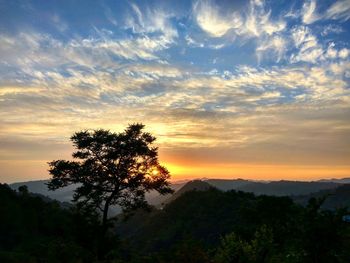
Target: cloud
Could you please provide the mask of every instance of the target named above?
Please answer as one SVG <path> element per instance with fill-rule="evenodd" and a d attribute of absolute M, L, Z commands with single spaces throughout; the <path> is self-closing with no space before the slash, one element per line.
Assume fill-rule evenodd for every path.
<path fill-rule="evenodd" d="M 294 42 L 295 46 L 298 50 L 298 53 L 293 53 L 290 58 L 291 62 L 294 63 L 303 61 L 304 62 L 316 63 L 317 62 L 327 60 L 346 59 L 348 56 L 348 49 L 343 47 L 340 51 L 334 47 L 336 46 L 334 42 L 330 42 L 327 48 L 324 48 L 322 44 L 320 44 L 317 38 L 311 31 L 308 27 L 304 26 L 300 26 L 292 28 L 292 38 Z"/>
<path fill-rule="evenodd" d="M 350 1 L 346 0 L 338 0 L 330 6 L 327 10 L 325 14 L 325 17 L 329 19 L 333 19 L 346 21 L 346 20 L 350 19 Z"/>
<path fill-rule="evenodd" d="M 340 50 L 338 54 L 340 58 L 344 59 L 348 58 L 350 54 L 350 50 L 346 48 L 344 48 Z"/>
<path fill-rule="evenodd" d="M 294 41 L 296 48 L 298 48 L 298 54 L 292 54 L 291 59 L 292 62 L 296 62 L 301 61 L 315 63 L 320 59 L 322 58 L 324 52 L 321 45 L 319 44 L 316 36 L 312 34 L 308 27 L 302 26 L 298 26 L 300 27 L 295 27 L 292 31 L 292 37 Z"/>
<path fill-rule="evenodd" d="M 142 121 L 147 125 L 147 129 L 157 136 L 159 144 L 163 150 L 185 149 L 192 152 L 201 149 L 210 152 L 222 148 L 227 162 L 238 161 L 245 163 L 272 160 L 279 163 L 297 163 L 304 162 L 307 155 L 315 156 L 308 162 L 321 163 L 345 163 L 349 147 L 346 137 L 350 129 L 347 124 L 349 116 L 349 94 L 348 85 L 344 79 L 344 74 L 350 71 L 350 64 L 345 62 L 331 64 L 327 66 L 258 68 L 243 66 L 228 72 L 217 70 L 215 74 L 207 74 L 191 69 L 160 65 L 155 61 L 151 65 L 134 64 L 112 72 L 103 72 L 71 70 L 68 77 L 55 72 L 44 72 L 44 77 L 38 75 L 37 86 L 23 86 L 1 87 L 0 100 L 0 113 L 1 125 L 0 140 L 4 155 L 25 159 L 40 159 L 43 151 L 46 157 L 52 149 L 49 145 L 59 150 L 61 156 L 70 150 L 64 143 L 74 131 L 98 127 L 119 131 L 128 123 Z M 45 137 L 44 146 L 36 142 Z M 32 146 L 37 148 L 34 152 L 28 151 Z M 10 133 L 12 139 L 7 139 Z M 293 149 L 293 154 L 287 149 Z"/>
<path fill-rule="evenodd" d="M 130 3 L 131 8 L 133 12 L 128 15 L 125 21 L 125 27 L 132 29 L 134 33 L 139 34 L 146 34 L 157 33 L 169 44 L 173 42 L 178 36 L 177 29 L 172 25 L 171 19 L 175 17 L 175 14 L 158 8 L 152 8 L 147 7 L 141 12 L 140 8 L 134 3 Z"/>
<path fill-rule="evenodd" d="M 243 43 L 252 38 L 257 41 L 256 53 L 259 61 L 267 54 L 272 54 L 277 58 L 277 62 L 281 60 L 286 50 L 286 42 L 281 34 L 286 28 L 286 22 L 280 18 L 276 20 L 271 18 L 271 10 L 268 9 L 263 2 L 257 1 L 249 1 L 244 8 L 238 11 L 232 11 L 229 9 L 225 11 L 220 9 L 214 2 L 208 1 L 196 1 L 193 7 L 193 13 L 198 26 L 212 38 L 223 38 L 222 42 L 213 44 L 204 43 L 189 36 L 185 36 L 188 44 L 194 47 L 206 47 L 216 49 L 220 49 L 231 44 L 233 41 Z"/>
<path fill-rule="evenodd" d="M 332 34 L 339 34 L 343 32 L 344 32 L 344 30 L 341 26 L 332 24 L 328 25 L 326 25 L 323 29 L 321 33 L 322 36 L 326 36 Z"/>
<path fill-rule="evenodd" d="M 193 12 L 195 16 L 195 20 L 200 28 L 211 36 L 214 37 L 221 37 L 225 35 L 229 30 L 233 29 L 237 29 L 241 27 L 243 23 L 242 24 L 241 18 L 238 13 L 234 12 L 232 14 L 225 16 L 221 13 L 218 7 L 213 3 L 209 1 L 196 1 L 193 7 Z"/>
<path fill-rule="evenodd" d="M 265 40 L 257 46 L 256 52 L 257 52 L 258 59 L 260 62 L 265 53 L 272 53 L 272 54 L 277 56 L 277 62 L 278 62 L 282 59 L 286 52 L 286 46 L 287 46 L 286 42 L 284 38 L 279 36 L 274 36 L 273 38 L 269 38 Z"/>
<path fill-rule="evenodd" d="M 302 20 L 304 24 L 311 24 L 320 19 L 321 17 L 317 14 L 316 9 L 316 0 L 310 0 L 308 1 L 307 1 L 303 4 L 301 12 L 302 16 Z"/>
<path fill-rule="evenodd" d="M 111 9 L 107 6 L 103 4 L 102 4 L 104 11 L 104 13 L 108 21 L 115 26 L 118 26 L 118 22 L 115 16 L 115 15 Z"/>
<path fill-rule="evenodd" d="M 315 0 L 307 0 L 303 5 L 301 11 L 302 22 L 308 25 L 320 20 L 322 20 L 329 19 L 347 21 L 350 17 L 350 2 L 347 0 L 338 0 L 331 4 L 324 13 L 320 14 L 317 11 L 317 1 Z M 319 2 L 322 3 L 322 1 Z"/>
<path fill-rule="evenodd" d="M 262 2 L 253 0 L 248 3 L 246 13 L 245 15 L 241 15 L 237 12 L 232 12 L 225 15 L 219 8 L 219 7 L 212 2 L 208 1 L 198 1 L 194 4 L 193 11 L 196 21 L 200 28 L 212 37 L 222 37 L 230 31 L 231 31 L 237 35 L 245 37 L 259 37 L 264 34 L 271 35 L 284 30 L 286 26 L 285 22 L 281 20 L 275 21 L 271 21 L 271 11 L 266 9 L 264 4 Z"/>
<path fill-rule="evenodd" d="M 48 34 L 33 32 L 20 33 L 14 36 L 4 35 L 0 35 L 0 52 L 3 67 L 15 67 L 17 70 L 5 70 L 8 79 L 17 79 L 19 72 L 23 73 L 29 78 L 35 77 L 34 74 L 40 74 L 39 71 L 49 68 L 57 70 L 68 70 L 74 67 L 81 66 L 91 70 L 94 68 L 115 68 L 123 59 L 132 61 L 141 60 L 151 61 L 153 60 L 164 61 L 156 53 L 168 48 L 171 43 L 168 39 L 162 36 L 152 37 L 145 35 L 133 38 L 126 38 L 120 39 L 116 37 L 110 32 L 96 29 L 96 34 L 85 38 L 75 37 L 66 42 L 55 38 Z"/>
<path fill-rule="evenodd" d="M 69 29 L 68 24 L 64 21 L 62 19 L 58 14 L 54 14 L 51 18 L 53 25 L 62 33 L 68 30 Z"/>
<path fill-rule="evenodd" d="M 238 31 L 242 34 L 246 34 L 252 36 L 258 37 L 264 34 L 271 36 L 275 33 L 283 31 L 286 27 L 286 23 L 282 19 L 275 21 L 271 20 L 271 10 L 267 10 L 263 2 L 257 1 L 250 1 L 248 16 L 247 14 L 245 21 L 245 26 Z"/>

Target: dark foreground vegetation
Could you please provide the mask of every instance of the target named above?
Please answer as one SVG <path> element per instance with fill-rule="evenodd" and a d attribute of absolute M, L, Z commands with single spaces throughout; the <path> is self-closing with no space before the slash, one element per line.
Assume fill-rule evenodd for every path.
<path fill-rule="evenodd" d="M 323 198 L 311 199 L 306 207 L 295 204 L 289 197 L 257 196 L 247 193 L 233 191 L 223 192 L 213 188 L 203 191 L 188 191 L 159 210 L 154 208 L 149 212 L 139 210 L 125 222 L 121 215 L 115 225 L 103 239 L 99 238 L 100 226 L 97 215 L 88 211 L 78 211 L 73 207 L 62 207 L 61 203 L 44 199 L 40 196 L 27 193 L 25 186 L 16 192 L 12 190 L 6 185 L 0 185 L 0 262 L 209 262 L 350 262 L 350 225 L 341 219 L 347 212 L 344 208 L 332 212 L 319 209 Z M 103 246 L 105 255 L 103 260 L 98 260 L 98 251 Z"/>

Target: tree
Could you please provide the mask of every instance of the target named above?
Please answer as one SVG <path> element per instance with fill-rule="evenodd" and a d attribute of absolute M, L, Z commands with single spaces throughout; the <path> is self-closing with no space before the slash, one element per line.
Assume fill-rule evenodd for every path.
<path fill-rule="evenodd" d="M 254 238 L 249 242 L 243 240 L 233 232 L 225 236 L 221 241 L 221 245 L 218 249 L 215 258 L 218 263 L 222 262 L 233 263 L 244 263 L 259 262 L 263 263 L 265 262 L 269 262 L 268 256 L 271 254 L 273 247 L 273 234 L 271 229 L 265 225 L 262 225 L 255 233 Z"/>
<path fill-rule="evenodd" d="M 99 210 L 102 214 L 102 230 L 103 236 L 108 228 L 108 210 L 111 205 L 120 205 L 124 212 L 128 211 L 141 207 L 146 207 L 145 193 L 152 190 L 155 190 L 162 194 L 172 193 L 168 180 L 170 175 L 167 169 L 159 164 L 158 157 L 158 148 L 153 146 L 153 142 L 157 139 L 149 133 L 143 131 L 145 125 L 139 124 L 132 124 L 127 127 L 124 132 L 118 133 L 113 133 L 107 130 L 81 131 L 74 134 L 71 138 L 74 146 L 77 150 L 72 154 L 73 161 L 63 160 L 55 160 L 49 163 L 49 172 L 53 176 L 48 185 L 49 189 L 53 190 L 73 184 L 78 185 L 72 200 L 77 203 L 78 208 Z"/>

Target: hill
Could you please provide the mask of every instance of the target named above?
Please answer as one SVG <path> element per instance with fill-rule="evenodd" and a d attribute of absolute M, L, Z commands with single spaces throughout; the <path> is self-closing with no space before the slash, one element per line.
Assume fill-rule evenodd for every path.
<path fill-rule="evenodd" d="M 213 261 L 209 259 L 213 257 L 210 251 L 214 251 L 223 241 L 223 237 L 231 238 L 223 245 L 232 244 L 228 253 L 239 253 L 243 257 L 245 252 L 233 252 L 245 243 L 246 249 L 254 249 L 253 244 L 260 246 L 271 244 L 270 248 L 265 247 L 267 255 L 265 260 L 253 260 L 241 262 L 311 262 L 316 258 L 317 262 L 337 262 L 345 252 L 344 246 L 350 247 L 349 243 L 341 244 L 343 239 L 345 243 L 347 239 L 338 235 L 348 235 L 349 227 L 341 221 L 341 215 L 318 211 L 312 204 L 306 208 L 297 205 L 288 197 L 258 196 L 248 193 L 232 191 L 223 192 L 214 188 L 202 191 L 187 191 L 160 210 L 153 210 L 150 214 L 140 210 L 128 221 L 116 224 L 116 232 L 131 246 L 134 253 L 147 256 L 150 261 L 139 261 L 143 262 L 190 262 L 238 262 L 234 260 Z M 337 255 L 338 259 L 333 258 Z"/>
<path fill-rule="evenodd" d="M 0 185 L 0 262 L 99 262 L 96 257 L 96 251 L 98 244 L 110 252 L 105 262 L 153 262 L 163 262 L 176 263 L 180 262 L 209 263 L 237 262 L 237 257 L 248 259 L 242 262 L 264 262 L 268 263 L 285 262 L 348 262 L 350 247 L 350 225 L 342 221 L 342 217 L 346 211 L 334 213 L 327 211 L 319 211 L 315 202 L 305 207 L 295 204 L 290 197 L 261 196 L 237 191 L 221 191 L 200 180 L 187 183 L 176 198 L 161 209 L 154 208 L 150 213 L 140 209 L 127 221 L 118 221 L 108 238 L 98 242 L 99 230 L 96 217 L 91 213 L 78 213 L 72 209 L 62 209 L 58 203 L 26 192 L 15 192 L 6 185 Z M 336 191 L 347 192 L 345 185 Z M 114 234 L 118 235 L 118 243 Z"/>
<path fill-rule="evenodd" d="M 50 191 L 47 187 L 48 180 L 39 180 L 35 181 L 21 182 L 11 184 L 9 185 L 11 189 L 16 190 L 21 186 L 25 185 L 28 189 L 28 191 L 32 193 L 36 193 L 41 195 L 64 203 L 72 201 L 72 198 L 77 185 L 70 185 L 66 187 L 58 189 L 54 191 Z M 146 194 L 146 199 L 151 205 L 155 206 L 159 206 L 163 203 L 167 201 L 172 195 L 161 195 L 155 191 L 151 191 Z M 109 213 L 110 218 L 122 212 L 119 206 L 111 206 Z M 181 182 L 179 183 L 173 183 L 171 186 L 174 191 L 178 190 L 186 184 L 186 182 Z"/>
<path fill-rule="evenodd" d="M 339 179 L 334 178 L 330 179 L 322 179 L 317 182 L 332 182 L 342 184 L 350 184 L 350 178 L 343 178 Z"/>
<path fill-rule="evenodd" d="M 94 261 L 94 256 L 92 253 L 94 249 L 94 236 L 96 236 L 95 227 L 93 223 L 89 220 L 94 218 L 87 214 L 83 216 L 69 209 L 62 209 L 60 204 L 57 201 L 49 200 L 46 196 L 45 201 L 41 196 L 33 195 L 25 191 L 21 192 L 15 192 L 6 185 L 0 184 L 0 262 L 72 262 Z"/>
<path fill-rule="evenodd" d="M 311 198 L 321 198 L 326 197 L 325 201 L 324 202 L 321 207 L 322 209 L 327 210 L 334 210 L 344 208 L 350 208 L 350 184 L 347 184 L 339 186 L 337 188 L 333 189 L 322 190 L 315 193 L 313 193 L 306 195 L 296 196 L 292 198 L 295 202 L 305 206 Z"/>
<path fill-rule="evenodd" d="M 29 192 L 41 194 L 41 195 L 49 197 L 49 198 L 57 200 L 61 202 L 71 202 L 73 196 L 74 190 L 75 190 L 77 186 L 76 185 L 72 185 L 62 188 L 58 189 L 55 191 L 51 191 L 47 188 L 47 184 L 50 180 L 39 180 L 35 181 L 21 182 L 10 184 L 11 189 L 16 190 L 21 186 L 23 185 L 27 186 Z"/>
<path fill-rule="evenodd" d="M 195 180 L 187 182 L 173 183 L 171 186 L 175 192 L 172 196 L 168 195 L 163 196 L 158 194 L 156 191 L 152 191 L 146 194 L 146 200 L 152 205 L 157 207 L 170 202 L 174 200 L 184 193 L 190 190 L 206 190 L 210 187 L 214 187 L 223 191 L 236 190 L 253 193 L 259 195 L 288 196 L 306 195 L 320 191 L 334 189 L 347 180 L 347 177 L 338 181 L 338 183 L 331 181 L 315 181 L 311 182 L 289 181 L 256 182 L 255 181 L 240 179 L 211 179 Z M 70 202 L 72 198 L 76 185 L 72 185 L 53 191 L 49 191 L 47 187 L 48 180 L 42 180 L 40 181 L 35 181 L 15 183 L 10 185 L 11 188 L 15 190 L 22 185 L 27 185 L 29 192 L 37 193 L 62 202 Z M 113 216 L 122 212 L 118 206 L 113 206 L 109 216 Z"/>
<path fill-rule="evenodd" d="M 244 186 L 252 183 L 253 182 L 249 180 L 239 179 L 206 179 L 204 181 L 218 189 L 223 190 L 221 191 L 236 190 Z"/>
<path fill-rule="evenodd" d="M 254 194 L 261 195 L 286 196 L 299 195 L 303 195 L 311 193 L 321 191 L 319 190 L 333 189 L 339 186 L 339 184 L 332 182 L 317 182 L 287 181 L 281 180 L 283 181 L 274 181 L 266 183 L 262 182 L 253 182 L 249 183 L 237 188 L 237 190 L 254 193 Z"/>
<path fill-rule="evenodd" d="M 206 182 L 199 180 L 194 180 L 188 182 L 176 191 L 174 193 L 172 196 L 165 200 L 164 199 L 164 204 L 170 203 L 185 193 L 191 191 L 204 191 L 209 189 L 213 187 L 214 186 L 212 186 Z"/>

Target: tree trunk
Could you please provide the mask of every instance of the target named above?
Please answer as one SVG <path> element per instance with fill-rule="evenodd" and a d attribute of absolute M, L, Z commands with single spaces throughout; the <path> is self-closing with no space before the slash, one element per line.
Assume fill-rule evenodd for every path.
<path fill-rule="evenodd" d="M 108 228 L 108 224 L 107 226 L 108 220 L 108 212 L 110 204 L 114 196 L 113 193 L 106 201 L 104 206 L 102 220 L 102 228 L 100 234 L 98 248 L 98 258 L 99 260 L 103 260 L 105 255 L 105 249 L 106 249 L 104 244 L 105 242 L 106 235 Z"/>
<path fill-rule="evenodd" d="M 109 206 L 111 198 L 108 198 L 106 201 L 105 205 L 104 206 L 103 213 L 102 224 L 102 228 L 103 234 L 104 236 L 107 230 L 107 226 L 108 214 Z"/>

